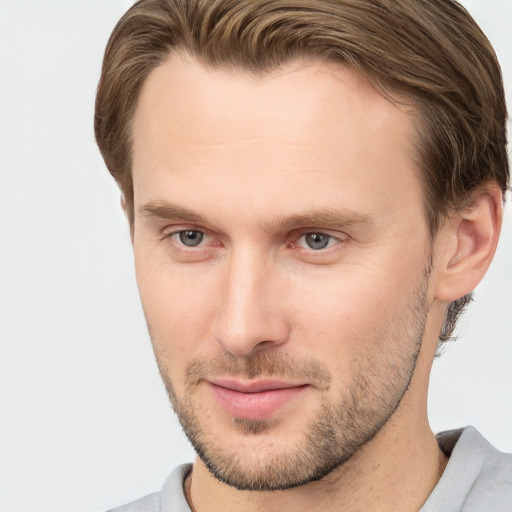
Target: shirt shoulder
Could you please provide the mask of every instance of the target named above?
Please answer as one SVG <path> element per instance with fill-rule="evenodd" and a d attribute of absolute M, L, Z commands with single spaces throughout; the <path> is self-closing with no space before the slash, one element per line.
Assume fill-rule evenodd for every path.
<path fill-rule="evenodd" d="M 109 512 L 160 512 L 160 500 L 159 493 L 153 493 L 130 503 L 124 505 L 108 511 Z"/>
<path fill-rule="evenodd" d="M 160 492 L 153 493 L 137 500 L 122 506 L 112 509 L 107 512 L 191 512 L 185 497 L 183 489 L 183 484 L 184 480 L 191 470 L 192 464 L 183 464 L 174 469 L 165 482 Z"/>
<path fill-rule="evenodd" d="M 438 435 L 438 441 L 440 446 L 450 457 L 448 464 L 438 484 L 420 512 L 490 512 L 512 512 L 512 454 L 506 454 L 501 452 L 494 447 L 473 427 L 445 432 Z"/>

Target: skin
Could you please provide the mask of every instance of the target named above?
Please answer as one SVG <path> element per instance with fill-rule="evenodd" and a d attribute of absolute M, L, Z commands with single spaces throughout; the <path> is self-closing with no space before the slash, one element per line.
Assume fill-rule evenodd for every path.
<path fill-rule="evenodd" d="M 269 468 L 290 458 L 290 471 L 300 465 L 292 456 L 310 454 L 304 436 L 328 411 L 354 409 L 359 420 L 350 424 L 337 417 L 336 445 L 352 444 L 343 455 L 348 460 L 319 480 L 285 490 L 266 492 L 239 490 L 225 474 L 219 481 L 198 457 L 186 485 L 189 502 L 196 511 L 315 510 L 419 510 L 436 483 L 446 462 L 427 423 L 426 404 L 430 369 L 447 303 L 475 287 L 490 262 L 501 219 L 501 197 L 496 188 L 481 192 L 467 211 L 447 221 L 432 244 L 423 215 L 421 184 L 412 152 L 414 133 L 412 116 L 389 102 L 349 68 L 333 63 L 304 60 L 263 76 L 206 69 L 189 57 L 175 54 L 147 77 L 134 118 L 133 163 L 135 214 L 133 241 L 138 284 L 159 367 L 177 412 L 223 468 L 230 462 L 246 481 L 269 478 Z M 256 393 L 256 417 L 238 417 L 219 400 L 215 380 L 228 378 L 245 387 L 273 377 L 301 389 L 268 415 Z M 327 235 L 327 248 L 311 249 L 309 232 Z M 200 236 L 201 244 L 192 247 L 183 243 Z"/>

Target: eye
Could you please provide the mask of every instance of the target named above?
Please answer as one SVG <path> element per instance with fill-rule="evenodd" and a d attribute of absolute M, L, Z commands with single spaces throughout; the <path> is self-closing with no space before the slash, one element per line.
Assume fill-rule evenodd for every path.
<path fill-rule="evenodd" d="M 182 230 L 171 234 L 170 237 L 177 242 L 188 247 L 196 247 L 202 244 L 205 238 L 205 233 L 197 230 Z"/>
<path fill-rule="evenodd" d="M 326 234 L 321 232 L 310 232 L 302 235 L 298 240 L 297 246 L 310 249 L 317 251 L 327 248 L 339 241 L 339 239 L 331 235 Z"/>

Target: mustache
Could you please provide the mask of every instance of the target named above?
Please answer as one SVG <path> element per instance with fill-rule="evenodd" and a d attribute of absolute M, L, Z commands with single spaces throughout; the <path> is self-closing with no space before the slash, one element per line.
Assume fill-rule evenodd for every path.
<path fill-rule="evenodd" d="M 187 389 L 191 389 L 201 381 L 216 376 L 234 376 L 249 379 L 254 379 L 259 377 L 274 378 L 295 381 L 305 381 L 314 387 L 323 390 L 329 390 L 331 383 L 331 374 L 316 360 L 311 358 L 305 359 L 290 356 L 282 353 L 263 351 L 245 356 L 236 356 L 228 352 L 223 353 L 213 358 L 199 358 L 193 361 L 187 366 L 185 374 Z"/>

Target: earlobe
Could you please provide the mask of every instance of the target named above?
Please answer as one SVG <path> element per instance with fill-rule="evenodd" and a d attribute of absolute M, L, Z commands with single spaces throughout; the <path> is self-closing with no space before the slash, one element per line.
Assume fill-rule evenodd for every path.
<path fill-rule="evenodd" d="M 441 238 L 440 256 L 437 289 L 437 299 L 447 301 L 453 301 L 474 290 L 485 274 L 495 253 L 500 233 L 503 213 L 503 195 L 499 187 L 493 186 L 475 191 L 468 206 L 458 212 L 456 217 L 447 221 L 444 227 L 445 232 Z"/>
<path fill-rule="evenodd" d="M 127 214 L 126 201 L 124 195 L 125 194 L 121 194 L 120 199 L 121 208 L 122 208 L 124 213 Z"/>

